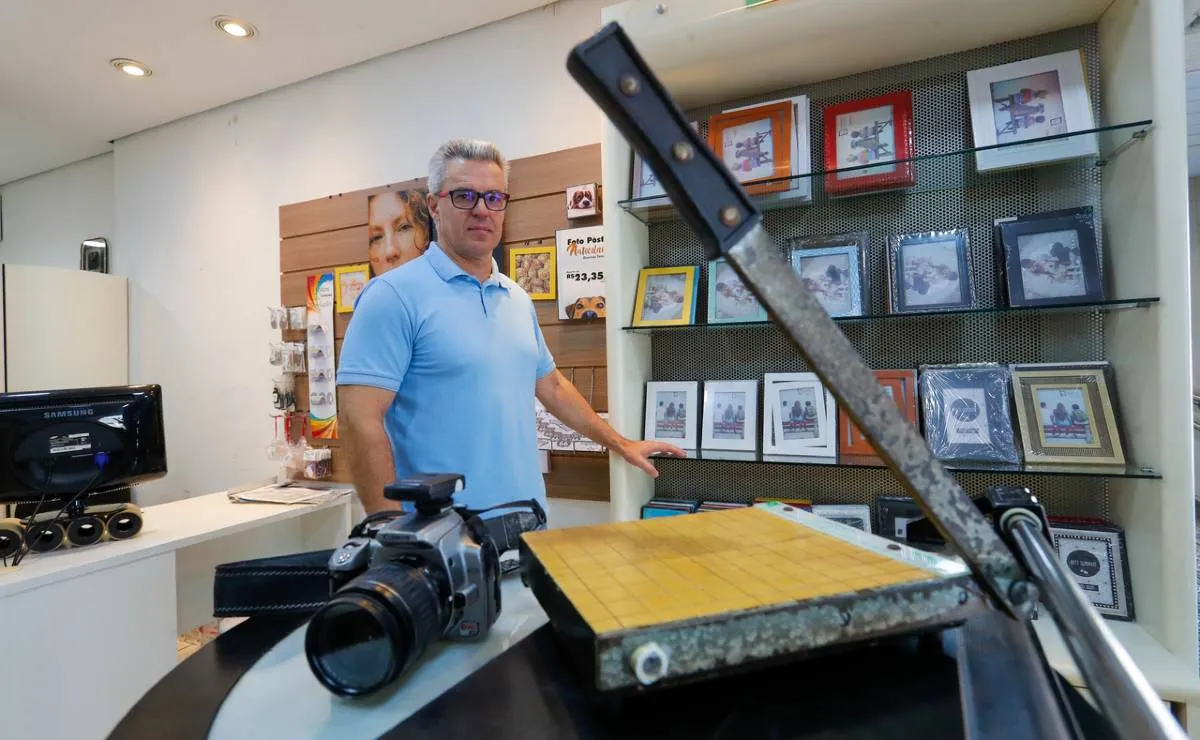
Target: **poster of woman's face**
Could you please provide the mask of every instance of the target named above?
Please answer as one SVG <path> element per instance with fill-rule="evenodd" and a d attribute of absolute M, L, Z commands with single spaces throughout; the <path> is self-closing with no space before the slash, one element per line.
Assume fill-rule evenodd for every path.
<path fill-rule="evenodd" d="M 368 258 L 372 277 L 380 275 L 418 257 L 424 253 L 433 239 L 433 228 L 426 200 L 426 191 L 422 190 L 392 191 L 370 195 L 368 199 Z"/>

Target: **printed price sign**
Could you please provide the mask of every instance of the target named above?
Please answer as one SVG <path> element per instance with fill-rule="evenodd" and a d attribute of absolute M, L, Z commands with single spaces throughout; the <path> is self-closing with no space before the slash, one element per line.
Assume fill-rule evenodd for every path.
<path fill-rule="evenodd" d="M 605 283 L 606 251 L 602 225 L 582 228 L 561 230 L 556 233 L 558 280 L 558 303 L 560 319 L 585 319 L 604 318 L 606 314 Z"/>

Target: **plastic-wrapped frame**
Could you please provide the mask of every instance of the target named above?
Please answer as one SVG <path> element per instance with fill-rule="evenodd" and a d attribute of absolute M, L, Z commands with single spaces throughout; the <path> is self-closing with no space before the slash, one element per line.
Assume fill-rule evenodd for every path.
<path fill-rule="evenodd" d="M 1009 392 L 1010 384 L 1008 367 L 993 363 L 921 366 L 919 382 L 926 442 L 935 456 L 945 461 L 1020 464 L 1020 458 L 1015 444 Z"/>
<path fill-rule="evenodd" d="M 792 267 L 816 296 L 831 317 L 863 316 L 870 296 L 865 265 L 870 236 L 869 232 L 853 232 L 848 234 L 796 237 L 789 242 L 789 261 Z"/>
<path fill-rule="evenodd" d="M 888 249 L 889 305 L 892 313 L 931 312 L 973 308 L 976 304 L 968 228 L 950 230 L 896 234 L 888 236 Z"/>

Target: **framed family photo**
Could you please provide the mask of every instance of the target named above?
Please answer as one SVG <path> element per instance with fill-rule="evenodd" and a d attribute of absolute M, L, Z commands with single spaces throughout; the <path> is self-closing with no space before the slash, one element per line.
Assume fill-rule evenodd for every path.
<path fill-rule="evenodd" d="M 754 295 L 744 284 L 738 274 L 723 257 L 708 262 L 708 286 L 707 319 L 708 324 L 763 322 L 768 320 L 767 312 Z"/>
<path fill-rule="evenodd" d="M 976 305 L 968 229 L 949 230 L 893 235 L 889 237 L 887 249 L 890 307 L 892 313 L 939 311 L 971 308 Z"/>
<path fill-rule="evenodd" d="M 738 381 L 705 381 L 704 386 L 703 419 L 701 438 L 701 449 L 716 450 L 755 451 L 757 447 L 757 430 L 758 380 L 742 380 Z"/>
<path fill-rule="evenodd" d="M 699 383 L 695 381 L 672 382 L 662 381 L 653 381 L 646 384 L 646 397 L 644 435 L 645 440 L 668 442 L 686 450 L 698 450 L 697 417 L 699 401 Z"/>
<path fill-rule="evenodd" d="M 709 119 L 708 138 L 710 147 L 751 195 L 785 191 L 790 187 L 794 133 L 793 124 L 794 107 L 789 100 L 714 115 Z"/>
<path fill-rule="evenodd" d="M 1033 463 L 1124 465 L 1125 461 L 1112 386 L 1112 371 L 1109 363 L 1086 363 L 1014 365 L 1011 369 L 1014 397 L 1026 462 Z"/>
<path fill-rule="evenodd" d="M 771 373 L 764 376 L 763 413 L 763 452 L 770 455 L 836 458 L 836 435 L 837 406 L 834 397 L 823 385 L 816 373 Z"/>
<path fill-rule="evenodd" d="M 510 248 L 508 255 L 509 265 L 509 274 L 513 279 L 529 296 L 533 300 L 553 300 L 557 298 L 556 281 L 557 270 L 556 263 L 557 246 L 553 244 L 539 246 Z"/>
<path fill-rule="evenodd" d="M 1068 134 L 1091 131 L 1095 126 L 1091 101 L 1087 90 L 1081 50 L 1074 50 L 967 72 L 974 146 L 988 148 L 976 152 L 977 170 L 984 171 L 1013 168 L 1094 155 L 1099 152 L 1095 133 L 1072 136 Z"/>
<path fill-rule="evenodd" d="M 917 380 L 917 372 L 913 370 L 874 370 L 874 374 L 877 380 L 901 410 L 905 418 L 915 426 L 919 426 Z M 867 465 L 884 465 L 874 447 L 851 420 L 845 410 L 839 407 L 839 459 L 844 464 Z"/>
<path fill-rule="evenodd" d="M 1085 524 L 1057 524 L 1050 527 L 1050 537 L 1061 563 L 1072 575 L 1080 589 L 1103 617 L 1124 621 L 1133 621 L 1135 616 L 1124 531 L 1115 525 Z"/>
<path fill-rule="evenodd" d="M 866 251 L 869 241 L 869 232 L 859 232 L 832 236 L 798 237 L 789 242 L 789 262 L 809 291 L 813 293 L 832 318 L 864 316 L 867 295 L 864 264 Z"/>
<path fill-rule="evenodd" d="M 1007 292 L 1010 306 L 1045 306 L 1102 301 L 1105 294 L 1102 283 L 1101 262 L 1095 230 L 1093 211 L 1089 205 L 1081 208 L 1003 220 L 996 225 L 1003 251 Z"/>
<path fill-rule="evenodd" d="M 1020 460 L 1015 444 L 1009 399 L 1009 370 L 998 364 L 923 366 L 920 372 L 920 395 L 922 403 L 925 437 L 930 450 L 941 460 L 969 462 L 1018 464 Z"/>
<path fill-rule="evenodd" d="M 775 105 L 781 103 L 792 105 L 792 115 L 790 173 L 791 179 L 786 189 L 772 194 L 773 198 L 792 201 L 809 202 L 812 198 L 812 178 L 805 176 L 812 173 L 812 160 L 810 148 L 810 100 L 805 94 L 785 99 L 769 101 L 759 105 Z M 759 106 L 744 106 L 724 111 L 726 113 L 735 113 L 754 108 Z"/>
<path fill-rule="evenodd" d="M 916 184 L 914 169 L 910 160 L 914 154 L 912 91 L 900 92 L 828 106 L 824 112 L 824 169 L 828 173 L 824 179 L 826 193 L 831 197 L 907 187 Z"/>
<path fill-rule="evenodd" d="M 638 281 L 635 307 L 632 325 L 636 327 L 688 325 L 695 323 L 696 296 L 699 269 L 696 265 L 658 268 L 642 268 Z"/>

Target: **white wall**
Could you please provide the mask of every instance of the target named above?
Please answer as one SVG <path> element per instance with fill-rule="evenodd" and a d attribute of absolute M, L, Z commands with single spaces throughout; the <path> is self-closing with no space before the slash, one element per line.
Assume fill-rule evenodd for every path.
<path fill-rule="evenodd" d="M 3 237 L 0 241 L 0 262 L 78 269 L 81 241 L 93 237 L 108 237 L 112 252 L 122 249 L 114 233 L 113 155 L 109 153 L 4 185 L 0 189 L 0 210 L 3 220 Z"/>
<path fill-rule="evenodd" d="M 274 470 L 263 454 L 271 435 L 268 305 L 278 302 L 278 206 L 421 176 L 434 149 L 447 137 L 469 136 L 494 140 L 513 159 L 599 141 L 601 115 L 564 70 L 569 47 L 598 28 L 600 7 L 611 0 L 569 0 L 554 6 L 359 65 L 116 141 L 114 176 L 117 244 L 112 269 L 131 278 L 131 381 L 163 384 L 170 471 L 166 479 L 143 487 L 140 500 L 151 503 L 205 493 L 270 475 Z"/>

